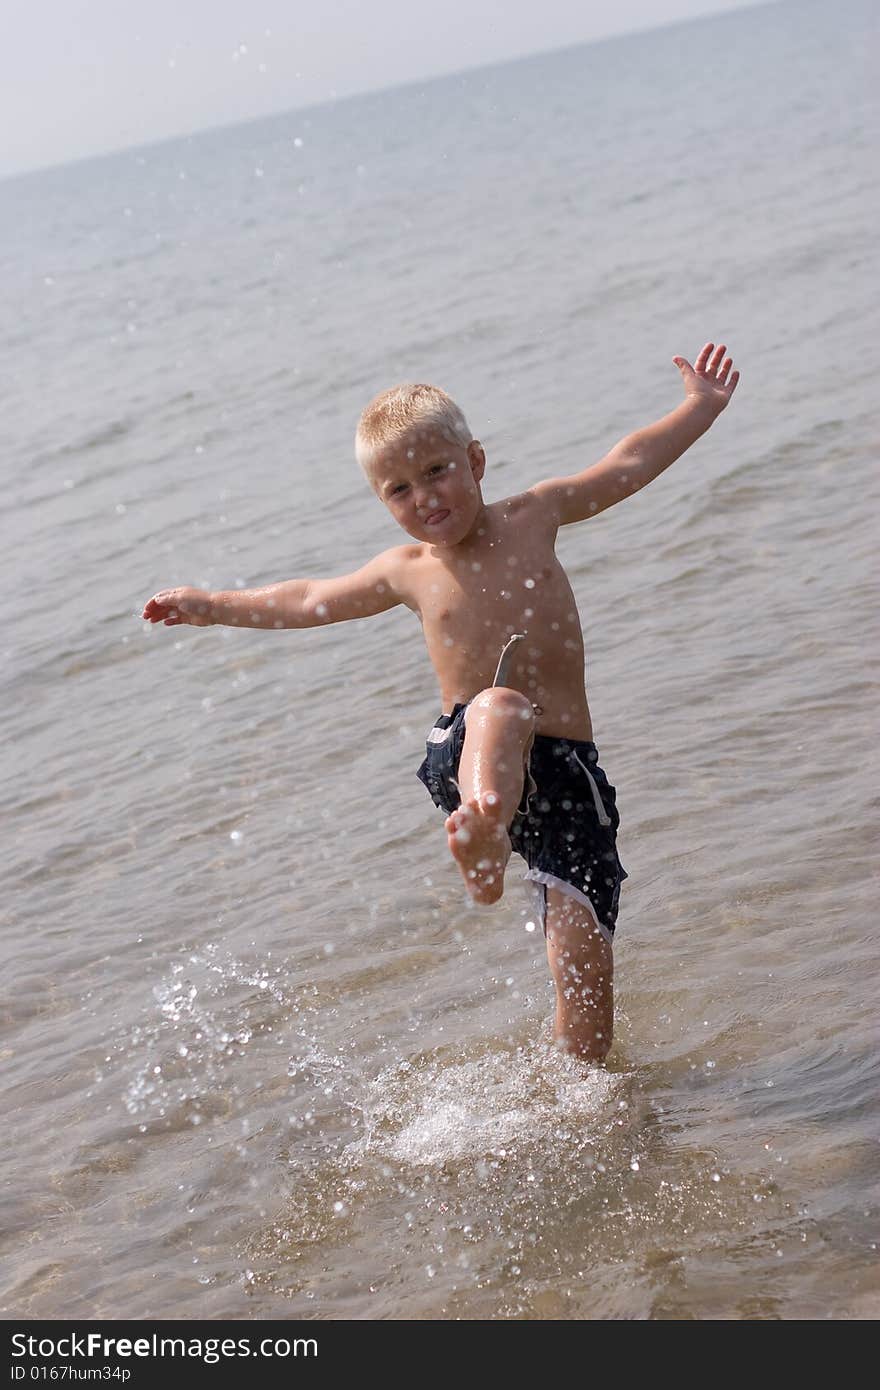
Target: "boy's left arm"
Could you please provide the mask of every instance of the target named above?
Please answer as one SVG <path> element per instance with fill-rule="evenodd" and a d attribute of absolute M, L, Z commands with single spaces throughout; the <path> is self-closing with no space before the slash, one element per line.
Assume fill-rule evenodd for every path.
<path fill-rule="evenodd" d="M 641 489 L 672 464 L 708 429 L 730 400 L 740 376 L 730 357 L 725 358 L 726 346 L 706 343 L 693 366 L 680 356 L 672 359 L 681 371 L 686 399 L 673 411 L 655 423 L 632 433 L 617 443 L 603 459 L 582 472 L 568 477 L 549 479 L 536 485 L 531 491 L 552 507 L 560 526 L 588 519 Z"/>

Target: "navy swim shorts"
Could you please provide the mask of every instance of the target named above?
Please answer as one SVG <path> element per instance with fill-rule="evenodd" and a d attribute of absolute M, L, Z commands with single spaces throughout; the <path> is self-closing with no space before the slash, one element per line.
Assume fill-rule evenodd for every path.
<path fill-rule="evenodd" d="M 615 930 L 621 884 L 628 876 L 617 855 L 616 838 L 619 822 L 615 790 L 599 765 L 595 743 L 537 734 L 534 740 L 520 804 L 509 829 L 512 845 L 529 867 L 525 878 L 536 885 L 540 922 L 546 931 L 546 887 L 552 886 L 590 908 L 601 933 L 610 941 Z M 448 815 L 461 804 L 457 773 L 464 741 L 466 705 L 456 704 L 451 715 L 440 715 L 427 738 L 426 756 L 417 773 L 436 805 Z"/>

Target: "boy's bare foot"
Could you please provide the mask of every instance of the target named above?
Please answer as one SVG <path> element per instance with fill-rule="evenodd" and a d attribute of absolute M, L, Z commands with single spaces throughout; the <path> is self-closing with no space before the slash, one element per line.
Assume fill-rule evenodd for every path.
<path fill-rule="evenodd" d="M 459 867 L 468 889 L 475 901 L 482 903 L 493 903 L 503 895 L 504 871 L 511 852 L 511 842 L 502 815 L 501 799 L 496 793 L 488 792 L 477 798 L 470 799 L 449 816 L 445 823 L 449 838 L 449 848 Z"/>

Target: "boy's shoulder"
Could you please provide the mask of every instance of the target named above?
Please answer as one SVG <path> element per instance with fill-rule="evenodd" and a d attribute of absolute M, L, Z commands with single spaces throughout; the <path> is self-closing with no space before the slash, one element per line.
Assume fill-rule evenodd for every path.
<path fill-rule="evenodd" d="M 391 547 L 375 557 L 370 566 L 382 571 L 385 580 L 399 601 L 412 608 L 418 608 L 419 575 L 425 570 L 430 553 L 430 546 L 415 541 Z"/>
<path fill-rule="evenodd" d="M 513 511 L 518 511 L 527 508 L 533 508 L 540 504 L 540 499 L 534 488 L 530 488 L 523 491 L 512 494 L 490 505 Z"/>
<path fill-rule="evenodd" d="M 377 561 L 381 560 L 391 569 L 404 570 L 425 557 L 429 550 L 428 545 L 418 542 L 411 542 L 389 548 L 376 557 Z"/>
<path fill-rule="evenodd" d="M 548 498 L 540 483 L 521 492 L 510 495 L 491 505 L 488 509 L 509 520 L 527 519 L 530 524 L 535 524 L 545 519 L 550 526 L 555 528 L 556 517 L 552 506 L 548 505 Z"/>

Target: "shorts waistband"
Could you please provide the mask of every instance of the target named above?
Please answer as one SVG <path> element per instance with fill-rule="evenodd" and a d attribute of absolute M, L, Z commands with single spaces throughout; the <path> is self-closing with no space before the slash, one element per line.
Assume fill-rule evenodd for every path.
<path fill-rule="evenodd" d="M 585 750 L 594 752 L 596 757 L 591 757 L 591 761 L 598 761 L 598 750 L 595 742 L 588 740 L 576 740 L 560 735 L 535 734 L 535 742 L 554 745 L 563 750 L 569 750 L 575 753 L 581 753 Z"/>
<path fill-rule="evenodd" d="M 593 740 L 577 740 L 561 735 L 551 735 L 535 733 L 535 742 L 557 745 L 560 749 L 569 750 L 579 753 L 583 750 L 591 751 L 597 756 L 591 756 L 589 761 L 594 762 L 598 760 L 598 748 Z M 467 705 L 457 702 L 449 714 L 441 713 L 435 721 L 433 727 L 438 728 L 448 728 L 462 710 L 466 709 Z"/>

